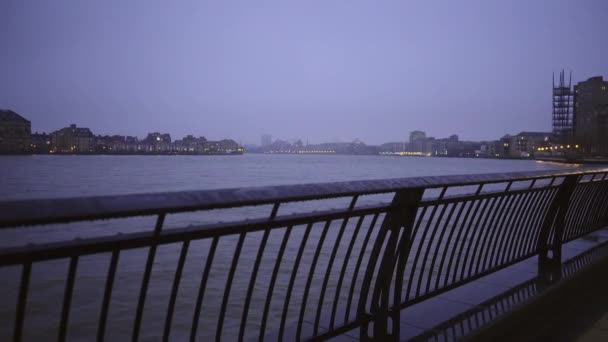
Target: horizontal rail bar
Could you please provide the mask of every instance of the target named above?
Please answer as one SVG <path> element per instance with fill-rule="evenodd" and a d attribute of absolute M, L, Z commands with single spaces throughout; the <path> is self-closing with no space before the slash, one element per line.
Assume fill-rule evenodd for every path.
<path fill-rule="evenodd" d="M 315 213 L 299 214 L 280 216 L 271 221 L 266 218 L 229 223 L 213 224 L 165 230 L 157 234 L 153 231 L 123 234 L 85 239 L 80 239 L 36 245 L 32 244 L 18 247 L 7 248 L 0 250 L 0 266 L 19 264 L 27 261 L 31 262 L 111 252 L 117 249 L 124 250 L 145 247 L 154 244 L 167 244 L 179 242 L 252 232 L 275 228 L 307 224 L 386 212 L 391 207 L 387 205 L 373 205 L 357 208 L 350 211 L 348 209 L 321 211 Z"/>
<path fill-rule="evenodd" d="M 392 179 L 276 186 L 161 193 L 87 197 L 77 198 L 0 201 L 0 228 L 53 223 L 64 223 L 77 221 L 127 217 L 226 208 L 310 200 L 393 192 L 399 190 L 419 188 L 432 188 L 448 186 L 462 186 L 481 183 L 489 184 L 511 181 L 523 181 L 541 178 L 607 172 L 608 169 L 588 171 L 541 171 L 483 174 L 400 178 Z"/>

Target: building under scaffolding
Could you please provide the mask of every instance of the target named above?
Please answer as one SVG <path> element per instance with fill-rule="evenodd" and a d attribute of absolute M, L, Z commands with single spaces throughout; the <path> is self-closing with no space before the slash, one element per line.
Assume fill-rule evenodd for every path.
<path fill-rule="evenodd" d="M 568 82 L 566 85 L 565 72 L 562 70 L 559 75 L 558 83 L 556 84 L 555 76 L 553 73 L 553 114 L 552 119 L 553 129 L 553 133 L 557 141 L 563 143 L 569 143 L 572 138 L 573 132 L 573 125 L 574 121 L 573 114 L 574 95 L 571 86 L 571 71 L 569 77 Z"/>

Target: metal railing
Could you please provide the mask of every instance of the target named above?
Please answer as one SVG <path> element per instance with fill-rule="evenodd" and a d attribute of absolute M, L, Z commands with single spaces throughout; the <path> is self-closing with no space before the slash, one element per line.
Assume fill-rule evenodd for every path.
<path fill-rule="evenodd" d="M 152 310 L 156 316 L 152 326 L 162 326 L 161 339 L 294 340 L 324 340 L 357 328 L 362 340 L 398 338 L 400 331 L 400 310 L 514 264 L 535 255 L 539 255 L 539 272 L 550 281 L 559 277 L 562 244 L 604 227 L 608 218 L 608 170 L 579 172 L 535 172 L 429 177 L 170 193 L 0 202 L 0 228 L 17 232 L 35 230 L 39 226 L 143 216 L 156 216 L 153 230 L 132 232 L 10 247 L 0 250 L 0 267 L 21 266 L 12 336 L 17 342 L 23 339 L 28 301 L 32 291 L 33 266 L 52 260 L 66 260 L 68 264 L 57 331 L 60 341 L 66 339 L 69 330 L 75 284 L 83 270 L 77 266 L 84 257 L 103 256 L 109 258 L 107 271 L 102 277 L 101 302 L 93 318 L 98 342 L 107 338 L 109 312 L 117 303 L 115 288 L 122 261 L 129 258 L 128 250 L 147 250 L 132 311 L 134 316 L 130 336 L 133 341 L 141 339 L 143 314 Z M 231 210 L 245 208 L 248 214 L 228 215 L 228 221 L 173 228 L 164 227 L 166 218 L 183 213 L 196 212 L 204 217 L 221 210 Z M 170 290 L 151 299 L 148 295 L 157 272 L 172 274 Z M 164 261 L 158 249 L 171 245 L 178 256 L 176 261 Z M 300 213 L 284 214 L 282 208 L 292 208 L 300 204 Z M 169 302 L 162 310 L 152 302 L 163 298 Z M 185 302 L 177 299 L 185 293 L 191 294 Z M 191 258 L 200 269 L 189 268 Z M 263 209 L 269 211 L 266 217 L 258 218 Z M 341 205 L 336 209 L 329 209 L 327 205 Z M 155 270 L 160 263 L 164 271 Z"/>
<path fill-rule="evenodd" d="M 544 277 L 538 276 L 523 282 L 495 296 L 480 303 L 474 307 L 455 316 L 408 340 L 411 341 L 426 341 L 457 340 L 463 338 L 472 332 L 491 323 L 514 308 L 525 304 L 545 290 L 546 285 Z M 588 250 L 562 263 L 561 278 L 568 278 L 582 269 L 599 260 L 605 258 L 608 254 L 608 243 L 604 243 Z"/>

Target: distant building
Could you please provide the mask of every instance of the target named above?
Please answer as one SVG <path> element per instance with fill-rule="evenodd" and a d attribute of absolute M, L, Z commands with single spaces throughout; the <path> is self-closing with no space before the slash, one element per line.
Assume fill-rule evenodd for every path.
<path fill-rule="evenodd" d="M 608 156 L 608 81 L 604 81 L 601 75 L 589 79 L 574 86 L 574 140 L 575 144 L 580 146 L 580 151 L 588 155 L 595 155 Z"/>
<path fill-rule="evenodd" d="M 460 150 L 461 150 L 458 135 L 453 134 L 448 138 L 434 139 L 432 142 L 431 151 L 431 155 L 433 156 L 452 157 L 459 156 Z"/>
<path fill-rule="evenodd" d="M 549 148 L 551 144 L 551 138 L 553 134 L 549 132 L 524 132 L 526 131 L 518 133 L 517 135 L 506 135 L 500 139 L 499 147 L 495 152 L 499 157 L 514 158 L 526 158 L 533 157 L 541 149 Z"/>
<path fill-rule="evenodd" d="M 77 127 L 74 123 L 68 127 L 63 128 L 57 131 L 51 132 L 51 152 L 58 153 L 89 153 L 94 152 L 95 143 L 95 139 L 93 134 L 89 128 Z"/>
<path fill-rule="evenodd" d="M 148 133 L 147 137 L 141 141 L 139 148 L 141 152 L 150 153 L 164 153 L 171 152 L 172 149 L 171 138 L 169 134 L 163 134 L 156 132 Z"/>
<path fill-rule="evenodd" d="M 0 154 L 24 153 L 28 153 L 30 146 L 31 124 L 28 120 L 11 110 L 0 110 Z"/>
<path fill-rule="evenodd" d="M 188 135 L 182 139 L 174 141 L 173 146 L 174 144 L 174 151 L 177 153 L 194 154 L 198 154 L 205 153 L 205 149 L 207 146 L 207 140 L 205 137 L 201 137 L 197 138 L 192 135 Z"/>
<path fill-rule="evenodd" d="M 107 135 L 103 136 L 99 135 L 95 137 L 95 147 L 94 149 L 96 153 L 111 154 L 132 154 L 138 151 L 138 137 L 129 136 L 115 135 L 111 136 Z"/>
<path fill-rule="evenodd" d="M 207 141 L 205 144 L 205 153 L 210 154 L 239 154 L 243 153 L 243 149 L 236 141 L 229 139 L 225 139 L 218 141 Z"/>
<path fill-rule="evenodd" d="M 413 152 L 418 152 L 424 154 L 431 154 L 432 146 L 434 142 L 426 138 L 426 133 L 422 131 L 412 131 L 410 133 L 409 140 L 408 151 Z"/>
<path fill-rule="evenodd" d="M 412 131 L 411 133 L 410 131 L 409 140 L 410 144 L 412 144 L 416 142 L 421 141 L 426 139 L 426 133 L 422 131 Z"/>
<path fill-rule="evenodd" d="M 37 154 L 46 154 L 50 153 L 51 149 L 51 135 L 49 134 L 36 132 L 30 135 L 30 152 Z"/>
<path fill-rule="evenodd" d="M 268 134 L 263 134 L 261 137 L 261 146 L 264 147 L 272 144 L 272 136 Z"/>

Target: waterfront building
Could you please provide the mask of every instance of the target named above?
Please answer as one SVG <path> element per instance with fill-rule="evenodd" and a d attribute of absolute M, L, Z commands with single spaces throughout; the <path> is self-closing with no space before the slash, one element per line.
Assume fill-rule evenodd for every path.
<path fill-rule="evenodd" d="M 459 147 L 459 140 L 458 135 L 453 134 L 448 138 L 434 139 L 432 140 L 431 149 L 431 155 L 434 156 L 451 157 L 458 156 L 460 148 Z"/>
<path fill-rule="evenodd" d="M 31 125 L 30 121 L 24 118 L 20 115 L 11 110 L 0 110 L 0 154 L 25 153 L 29 152 L 30 146 Z"/>
<path fill-rule="evenodd" d="M 527 158 L 532 157 L 539 152 L 550 149 L 552 133 L 548 132 L 528 132 L 524 131 L 514 135 L 506 135 L 500 139 L 499 149 L 495 151 L 499 157 L 512 158 Z"/>
<path fill-rule="evenodd" d="M 30 152 L 37 154 L 46 154 L 50 153 L 51 149 L 51 135 L 49 134 L 36 132 L 30 135 Z"/>
<path fill-rule="evenodd" d="M 272 136 L 269 134 L 263 134 L 261 137 L 261 146 L 264 147 L 272 144 Z"/>
<path fill-rule="evenodd" d="M 586 155 L 599 156 L 608 156 L 608 81 L 604 81 L 602 76 L 590 77 L 587 81 L 580 82 L 574 86 L 574 139 L 575 145 L 580 145 L 580 151 Z"/>
<path fill-rule="evenodd" d="M 207 140 L 205 137 L 201 137 L 197 138 L 192 135 L 188 135 L 182 139 L 174 141 L 173 146 L 174 144 L 174 152 L 179 153 L 194 154 L 198 154 L 205 153 L 205 149 L 207 145 Z"/>
<path fill-rule="evenodd" d="M 225 139 L 218 141 L 207 141 L 205 144 L 204 152 L 208 154 L 236 154 L 244 152 L 243 148 L 235 141 L 231 139 Z"/>
<path fill-rule="evenodd" d="M 139 145 L 138 150 L 145 153 L 166 153 L 171 152 L 172 149 L 171 138 L 169 134 L 164 134 L 157 132 L 148 133 L 147 137 L 141 141 Z"/>
<path fill-rule="evenodd" d="M 74 123 L 68 127 L 66 127 L 51 133 L 51 152 L 56 153 L 89 153 L 94 152 L 95 138 L 93 134 L 89 128 L 77 127 Z"/>
<path fill-rule="evenodd" d="M 432 147 L 434 142 L 434 138 L 427 138 L 425 132 L 421 131 L 412 131 L 409 136 L 409 140 L 408 149 L 409 152 L 415 152 L 420 153 L 423 155 L 431 155 Z"/>
<path fill-rule="evenodd" d="M 137 152 L 138 139 L 137 137 L 117 135 L 109 136 L 110 135 L 103 136 L 99 135 L 95 137 L 95 153 L 122 154 L 131 154 Z"/>

